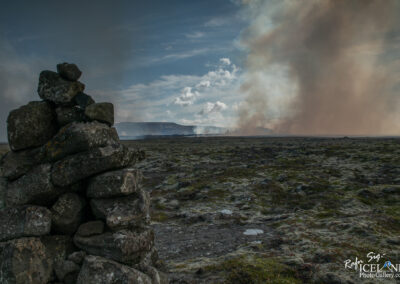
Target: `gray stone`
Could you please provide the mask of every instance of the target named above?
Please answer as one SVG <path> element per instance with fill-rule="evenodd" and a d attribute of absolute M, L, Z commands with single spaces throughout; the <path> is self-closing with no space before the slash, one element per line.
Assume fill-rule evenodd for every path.
<path fill-rule="evenodd" d="M 61 127 L 73 122 L 83 122 L 87 121 L 87 119 L 85 115 L 83 110 L 76 106 L 68 107 L 61 106 L 61 107 L 56 108 L 56 114 L 58 126 Z"/>
<path fill-rule="evenodd" d="M 0 210 L 0 241 L 4 241 L 17 238 L 38 236 L 45 235 L 49 233 L 51 228 L 51 215 L 50 211 L 46 208 L 37 206 L 19 206 L 17 207 L 12 207 L 4 208 Z"/>
<path fill-rule="evenodd" d="M 147 229 L 133 230 L 123 230 L 116 232 L 107 232 L 103 234 L 87 237 L 80 236 L 76 233 L 74 237 L 74 242 L 77 247 L 84 250 L 89 254 L 101 256 L 123 263 L 130 264 L 135 264 L 140 263 L 143 258 L 145 257 L 147 252 L 151 250 L 154 245 L 154 233 L 152 229 L 146 228 Z"/>
<path fill-rule="evenodd" d="M 0 243 L 0 283 L 13 283 L 17 284 L 38 283 L 48 283 L 51 277 L 52 269 L 53 265 L 51 260 L 47 255 L 45 247 L 42 243 L 39 238 L 22 238 L 20 239 L 16 239 L 6 242 Z"/>
<path fill-rule="evenodd" d="M 89 151 L 69 156 L 55 163 L 52 170 L 52 180 L 55 185 L 60 186 L 66 186 L 72 184 L 89 177 L 106 171 L 125 167 L 132 164 L 136 158 L 133 152 L 123 145 L 112 145 L 104 147 L 91 149 Z"/>
<path fill-rule="evenodd" d="M 46 252 L 48 256 L 52 261 L 54 263 L 59 263 L 61 262 L 76 249 L 75 245 L 74 245 L 71 237 L 66 235 L 45 235 L 40 238 L 41 242 L 42 242 L 46 249 Z"/>
<path fill-rule="evenodd" d="M 92 148 L 102 147 L 119 143 L 119 138 L 115 128 L 111 128 L 104 124 L 96 122 L 78 122 L 69 124 L 60 129 L 58 133 L 47 143 L 42 147 L 48 161 L 56 161 L 61 159 L 68 155 L 75 154 L 75 153 L 87 151 Z"/>
<path fill-rule="evenodd" d="M 60 75 L 62 77 L 67 80 L 74 81 L 78 80 L 80 77 L 82 73 L 79 69 L 76 64 L 62 63 L 58 64 L 57 65 L 57 71 Z"/>
<path fill-rule="evenodd" d="M 74 100 L 79 107 L 83 110 L 85 110 L 87 106 L 88 106 L 95 103 L 95 102 L 92 97 L 82 92 L 79 92 L 74 98 Z"/>
<path fill-rule="evenodd" d="M 78 251 L 74 252 L 67 257 L 67 259 L 74 262 L 79 265 L 81 265 L 82 264 L 84 259 L 86 255 L 86 252 L 84 251 Z"/>
<path fill-rule="evenodd" d="M 80 236 L 87 237 L 91 236 L 96 235 L 102 234 L 104 231 L 104 222 L 100 220 L 95 220 L 97 221 L 91 221 L 80 225 L 78 229 L 76 234 Z"/>
<path fill-rule="evenodd" d="M 92 199 L 90 203 L 93 213 L 96 218 L 105 219 L 107 226 L 112 230 L 117 230 L 125 228 L 140 227 L 148 224 L 150 219 L 149 214 L 149 198 L 145 192 L 142 192 L 139 197 L 135 195 L 130 195 L 132 196 L 107 199 Z"/>
<path fill-rule="evenodd" d="M 40 97 L 45 100 L 50 101 L 58 105 L 74 105 L 73 99 L 78 93 L 83 91 L 85 87 L 82 83 L 75 81 L 69 81 L 62 78 L 58 73 L 51 71 L 46 70 L 40 73 L 38 88 L 38 93 Z"/>
<path fill-rule="evenodd" d="M 105 103 L 95 103 L 88 106 L 85 110 L 85 115 L 92 120 L 95 120 L 106 123 L 110 126 L 114 124 L 114 107 L 112 103 L 108 103 L 104 102 Z"/>
<path fill-rule="evenodd" d="M 66 193 L 61 195 L 52 207 L 51 209 L 52 217 L 52 228 L 56 233 L 67 234 L 73 234 L 77 229 L 82 220 L 85 203 L 84 199 L 75 193 Z"/>
<path fill-rule="evenodd" d="M 0 177 L 0 209 L 4 208 L 6 205 L 6 198 L 8 183 L 6 178 Z"/>
<path fill-rule="evenodd" d="M 92 198 L 106 198 L 124 196 L 139 192 L 139 185 L 142 179 L 142 175 L 140 171 L 133 169 L 123 169 L 121 170 L 113 171 L 104 173 L 96 176 L 90 179 L 89 184 L 87 190 L 87 197 Z"/>
<path fill-rule="evenodd" d="M 68 283 L 75 284 L 81 267 L 74 262 L 69 260 L 64 260 L 64 261 L 57 263 L 55 263 L 54 268 L 54 270 L 58 280 L 61 281 L 66 284 Z"/>
<path fill-rule="evenodd" d="M 13 180 L 17 179 L 28 172 L 34 166 L 38 164 L 43 161 L 44 157 L 43 153 L 41 152 L 41 148 L 33 148 L 35 149 L 22 150 L 17 152 L 11 151 L 7 153 L 2 157 L 0 162 L 1 166 L 2 176 L 6 177 L 9 180 Z"/>
<path fill-rule="evenodd" d="M 10 148 L 14 151 L 41 146 L 49 140 L 56 132 L 57 128 L 54 110 L 52 108 L 47 102 L 30 102 L 28 104 L 10 112 L 7 121 L 8 139 Z"/>
<path fill-rule="evenodd" d="M 115 284 L 153 284 L 152 280 L 145 274 L 135 269 L 125 265 L 120 264 L 114 261 L 110 260 L 98 256 L 94 256 L 88 255 L 85 259 L 80 272 L 77 280 L 77 284 L 96 284 L 100 283 Z"/>
<path fill-rule="evenodd" d="M 9 183 L 8 185 L 6 197 L 6 205 L 10 206 L 27 204 L 44 205 L 48 205 L 53 203 L 61 193 L 63 193 L 64 189 L 53 187 L 51 180 L 51 164 L 43 164 L 34 168 L 28 173 L 17 180 Z"/>

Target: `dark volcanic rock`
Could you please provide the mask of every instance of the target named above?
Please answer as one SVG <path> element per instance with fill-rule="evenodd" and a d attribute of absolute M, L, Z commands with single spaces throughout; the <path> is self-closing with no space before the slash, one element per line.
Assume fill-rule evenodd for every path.
<path fill-rule="evenodd" d="M 127 197 L 123 197 L 107 199 L 92 199 L 90 203 L 92 211 L 96 218 L 105 219 L 108 227 L 112 230 L 117 230 L 130 227 L 140 227 L 149 223 L 149 198 L 146 193 L 143 192 L 140 197 L 133 195 Z"/>
<path fill-rule="evenodd" d="M 84 259 L 86 255 L 86 252 L 82 251 L 77 251 L 75 252 L 74 252 L 67 257 L 67 259 L 74 262 L 79 265 L 82 264 Z"/>
<path fill-rule="evenodd" d="M 95 102 L 92 97 L 82 92 L 79 92 L 74 98 L 74 100 L 79 107 L 83 110 L 85 110 L 87 106 L 88 106 L 95 103 Z"/>
<path fill-rule="evenodd" d="M 145 274 L 128 266 L 120 264 L 114 261 L 106 259 L 101 257 L 88 255 L 85 259 L 78 277 L 77 282 L 79 284 L 96 284 L 100 283 L 117 284 L 129 284 L 133 283 L 148 284 L 153 284 L 152 280 Z"/>
<path fill-rule="evenodd" d="M 104 231 L 104 222 L 100 220 L 95 220 L 97 221 L 91 221 L 80 225 L 76 234 L 80 236 L 87 237 L 91 236 L 96 235 L 102 234 Z"/>
<path fill-rule="evenodd" d="M 2 209 L 6 204 L 6 195 L 7 191 L 8 183 L 6 179 L 7 178 L 0 177 L 0 209 Z"/>
<path fill-rule="evenodd" d="M 56 108 L 56 113 L 58 125 L 60 127 L 62 127 L 70 123 L 75 122 L 82 122 L 87 121 L 87 119 L 85 115 L 83 110 L 78 107 L 74 106 L 70 107 L 65 107 L 61 106 L 61 107 Z"/>
<path fill-rule="evenodd" d="M 114 107 L 112 103 L 95 103 L 88 106 L 85 111 L 85 115 L 92 120 L 95 120 L 106 123 L 109 125 L 113 125 L 114 123 Z"/>
<path fill-rule="evenodd" d="M 65 193 L 59 197 L 59 198 L 51 208 L 52 216 L 52 228 L 55 232 L 63 234 L 72 234 L 76 231 L 78 227 L 81 222 L 83 215 L 83 211 L 85 204 L 85 200 L 75 193 Z"/>
<path fill-rule="evenodd" d="M 51 164 L 43 164 L 34 168 L 28 173 L 17 180 L 9 183 L 7 189 L 6 202 L 7 206 L 20 205 L 26 204 L 47 205 L 53 203 L 56 199 L 63 191 L 63 189 L 54 187 L 51 181 Z"/>
<path fill-rule="evenodd" d="M 46 249 L 47 256 L 51 259 L 53 263 L 59 263 L 63 261 L 66 257 L 76 250 L 76 248 L 74 245 L 71 237 L 66 235 L 45 235 L 47 236 L 42 236 L 40 239 Z"/>
<path fill-rule="evenodd" d="M 41 148 L 33 148 L 35 149 L 22 150 L 17 152 L 11 151 L 5 154 L 2 158 L 0 163 L 1 165 L 1 169 L 2 175 L 10 180 L 14 180 L 20 177 L 28 172 L 34 165 L 38 164 L 43 161 L 44 157 L 43 153 L 41 152 Z"/>
<path fill-rule="evenodd" d="M 90 179 L 89 184 L 87 190 L 87 196 L 90 198 L 106 198 L 123 196 L 128 195 L 139 192 L 139 185 L 142 180 L 142 175 L 139 170 L 131 169 L 123 169 L 121 170 L 113 171 L 104 173 L 94 177 Z"/>
<path fill-rule="evenodd" d="M 62 63 L 58 64 L 57 65 L 57 71 L 60 75 L 62 77 L 67 80 L 74 81 L 78 80 L 80 77 L 82 73 L 79 69 L 76 64 Z"/>
<path fill-rule="evenodd" d="M 75 284 L 81 267 L 74 262 L 69 260 L 65 260 L 58 263 L 55 263 L 54 268 L 54 270 L 58 280 L 61 281 L 66 284 Z"/>
<path fill-rule="evenodd" d="M 90 122 L 86 123 L 83 122 L 79 123 L 72 123 L 65 126 L 47 143 L 45 145 L 43 150 L 46 154 L 46 158 L 50 161 L 56 161 L 68 155 L 75 154 L 75 153 L 87 151 L 92 148 L 102 147 L 119 143 L 118 135 L 115 128 L 111 128 L 104 124 L 96 122 Z"/>
<path fill-rule="evenodd" d="M 46 250 L 39 238 L 22 238 L 20 239 L 16 239 L 6 242 L 0 243 L 0 257 L 1 261 L 0 266 L 0 283 L 14 283 L 18 284 L 35 283 L 48 283 L 50 279 L 52 270 L 52 260 L 46 255 Z"/>
<path fill-rule="evenodd" d="M 28 104 L 10 112 L 7 121 L 8 139 L 10 148 L 14 151 L 41 146 L 53 136 L 57 130 L 54 111 L 48 102 L 30 102 Z"/>
<path fill-rule="evenodd" d="M 58 105 L 69 105 L 73 104 L 73 99 L 78 93 L 83 91 L 85 86 L 82 83 L 78 82 L 69 81 L 62 78 L 58 73 L 51 71 L 46 70 L 40 73 L 38 88 L 38 93 L 41 98 L 52 102 Z"/>
<path fill-rule="evenodd" d="M 135 157 L 134 153 L 124 146 L 122 145 L 111 145 L 105 147 L 92 149 L 88 151 L 69 156 L 55 163 L 52 170 L 52 180 L 55 185 L 60 186 L 66 186 L 94 175 L 109 170 L 116 169 L 128 166 L 134 161 Z"/>
<path fill-rule="evenodd" d="M 50 211 L 46 208 L 37 206 L 20 206 L 18 207 L 13 207 L 3 208 L 0 212 L 0 241 L 4 241 L 17 238 L 26 237 L 46 235 L 50 232 L 51 224 L 51 215 Z"/>
<path fill-rule="evenodd" d="M 123 230 L 116 232 L 109 232 L 99 235 L 89 237 L 85 237 L 75 234 L 74 238 L 74 242 L 76 246 L 84 250 L 89 254 L 101 256 L 123 263 L 130 264 L 135 264 L 140 262 L 145 256 L 147 252 L 151 250 L 154 244 L 154 234 L 152 229 L 141 229 L 136 231 L 127 230 Z"/>

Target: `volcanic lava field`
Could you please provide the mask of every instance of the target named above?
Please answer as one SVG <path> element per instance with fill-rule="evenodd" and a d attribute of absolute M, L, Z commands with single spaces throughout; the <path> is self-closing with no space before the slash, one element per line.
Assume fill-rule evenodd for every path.
<path fill-rule="evenodd" d="M 385 254 L 380 262 L 390 259 L 392 263 L 400 263 L 400 142 L 398 138 L 323 138 L 275 137 L 261 138 L 239 137 L 190 137 L 123 141 L 126 145 L 143 150 L 147 158 L 137 164 L 144 174 L 143 186 L 151 195 L 151 208 L 152 226 L 155 230 L 156 246 L 173 283 L 376 283 L 361 279 L 355 270 L 345 269 L 345 260 L 358 258 L 367 262 L 366 255 L 370 252 Z M 0 145 L 0 154 L 7 152 L 7 145 Z M 384 279 L 384 283 L 396 283 L 394 279 Z"/>
<path fill-rule="evenodd" d="M 357 258 L 367 262 L 366 254 L 370 252 L 383 254 L 394 263 L 399 263 L 400 227 L 400 142 L 398 138 L 270 138 L 209 137 L 205 138 L 173 138 L 125 141 L 130 146 L 145 150 L 146 159 L 137 166 L 144 172 L 144 188 L 152 194 L 152 225 L 155 230 L 156 245 L 167 269 L 172 273 L 173 283 L 269 283 L 301 283 L 305 282 L 330 283 L 363 283 L 355 270 L 345 269 L 344 261 Z M 384 279 L 387 284 L 396 280 Z"/>

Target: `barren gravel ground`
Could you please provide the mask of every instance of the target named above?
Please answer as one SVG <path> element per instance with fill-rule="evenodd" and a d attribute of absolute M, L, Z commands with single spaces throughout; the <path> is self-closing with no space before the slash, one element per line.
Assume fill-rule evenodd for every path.
<path fill-rule="evenodd" d="M 357 270 L 346 268 L 344 264 L 347 259 L 368 261 L 366 254 L 370 252 L 385 254 L 378 263 L 389 260 L 393 263 L 400 263 L 400 159 L 400 139 L 390 138 L 249 138 L 218 137 L 214 138 L 176 138 L 127 141 L 130 146 L 145 150 L 147 158 L 139 164 L 145 175 L 144 187 L 152 194 L 152 218 L 159 252 L 172 274 L 175 283 L 307 283 L 378 283 L 378 279 L 360 279 Z M 381 283 L 396 283 L 394 279 L 383 279 Z"/>

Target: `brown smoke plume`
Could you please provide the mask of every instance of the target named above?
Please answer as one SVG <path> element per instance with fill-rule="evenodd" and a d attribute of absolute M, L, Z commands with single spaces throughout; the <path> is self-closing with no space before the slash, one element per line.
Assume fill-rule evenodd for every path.
<path fill-rule="evenodd" d="M 239 110 L 238 127 L 242 134 L 255 134 L 257 127 L 269 126 L 277 133 L 308 135 L 329 134 L 363 135 L 400 134 L 400 79 L 400 62 L 399 58 L 400 50 L 400 2 L 395 0 L 345 0 L 269 1 L 245 0 L 254 19 L 243 40 L 249 51 L 246 80 L 241 89 L 248 96 Z M 282 105 L 274 115 L 266 111 L 272 102 L 269 90 L 262 87 L 259 74 L 267 73 L 271 66 L 287 66 L 289 81 L 296 86 L 295 96 L 291 97 L 290 102 Z M 266 13 L 271 21 L 266 20 Z M 266 29 L 269 24 L 272 28 Z"/>

